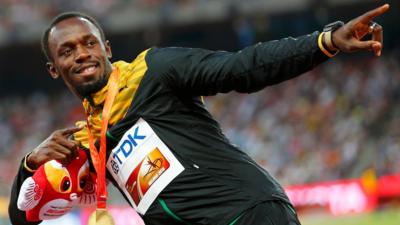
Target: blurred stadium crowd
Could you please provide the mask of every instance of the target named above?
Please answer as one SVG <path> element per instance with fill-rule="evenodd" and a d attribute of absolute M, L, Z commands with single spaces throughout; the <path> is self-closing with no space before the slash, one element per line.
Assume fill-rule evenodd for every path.
<path fill-rule="evenodd" d="M 153 21 L 158 22 L 162 21 L 164 23 L 175 18 L 179 20 L 189 20 L 194 17 L 193 13 L 201 11 L 206 7 L 208 11 L 216 5 L 223 11 L 229 11 L 229 5 L 234 4 L 240 4 L 240 1 L 232 0 L 221 0 L 217 1 L 203 0 L 122 0 L 118 1 L 108 0 L 11 0 L 0 0 L 0 44 L 22 42 L 36 38 L 40 35 L 48 22 L 56 15 L 62 12 L 79 10 L 94 16 L 103 24 L 110 29 L 131 29 L 136 26 L 146 26 Z M 252 0 L 252 2 L 263 2 L 259 0 Z M 175 16 L 180 13 L 179 18 Z"/>
<path fill-rule="evenodd" d="M 172 7 L 177 7 L 174 5 L 184 4 L 187 2 L 196 2 L 193 0 L 125 0 L 120 1 L 106 0 L 23 0 L 0 0 L 0 43 L 8 43 L 18 41 L 25 41 L 37 37 L 42 31 L 45 25 L 56 15 L 64 11 L 73 11 L 78 9 L 96 17 L 101 21 L 105 23 L 108 18 L 107 15 L 112 15 L 124 8 L 133 8 L 137 10 L 142 9 L 147 9 L 147 10 L 164 8 L 168 5 L 172 5 Z"/>
<path fill-rule="evenodd" d="M 400 172 L 400 76 L 400 48 L 392 45 L 385 49 L 383 57 L 377 58 L 363 55 L 349 58 L 341 56 L 298 78 L 250 95 L 232 93 L 205 98 L 207 107 L 220 123 L 229 139 L 246 151 L 260 164 L 285 185 L 344 178 L 357 177 L 367 168 L 374 168 L 378 175 Z M 84 119 L 81 105 L 77 99 L 64 89 L 49 93 L 44 90 L 25 91 L 25 87 L 34 84 L 26 84 L 12 94 L 3 94 L 14 88 L 1 83 L 13 68 L 6 72 L 0 71 L 0 90 L 0 150 L 0 197 L 9 195 L 12 181 L 22 157 L 57 129 L 73 125 L 74 121 Z M 0 0 L 0 46 L 17 45 L 21 42 L 37 42 L 44 27 L 53 16 L 63 11 L 76 10 L 85 11 L 99 19 L 106 29 L 118 33 L 118 29 L 124 29 L 122 21 L 131 21 L 123 18 L 124 12 L 135 8 L 136 17 L 130 19 L 145 24 L 151 23 L 151 17 L 137 18 L 155 11 L 160 18 L 166 15 L 173 16 L 170 12 L 189 14 L 194 11 L 179 11 L 183 8 L 193 8 L 198 9 L 209 5 L 225 3 L 225 10 L 232 10 L 227 6 L 234 4 L 265 2 L 276 4 L 277 0 L 265 1 L 257 0 L 247 1 L 223 0 L 219 1 L 205 0 L 125 0 L 119 1 L 103 0 Z M 197 31 L 190 35 L 182 36 L 166 33 L 164 28 L 159 28 L 159 39 L 155 38 L 156 32 L 151 32 L 148 36 L 144 35 L 142 39 L 154 39 L 156 44 L 196 43 L 195 46 L 238 49 L 261 40 L 267 40 L 288 33 L 294 35 L 312 31 L 316 24 L 318 28 L 322 23 L 329 22 L 321 11 L 316 10 L 313 18 L 308 17 L 307 11 L 302 14 L 304 20 L 299 20 L 297 14 L 275 20 L 272 16 L 268 24 L 264 24 L 262 16 L 252 22 L 239 17 L 235 19 L 230 32 L 225 32 L 226 23 L 211 31 L 218 30 L 227 36 L 211 38 Z M 291 2 L 306 2 L 314 4 L 333 1 L 325 1 L 287 0 Z M 389 33 L 396 34 L 400 32 L 389 26 Z M 120 42 L 120 53 L 124 52 L 124 42 Z M 389 42 L 398 43 L 392 37 Z M 0 60 L 9 57 L 0 55 Z M 209 44 L 202 44 L 206 38 Z M 137 45 L 142 42 L 130 41 Z M 233 34 L 235 38 L 225 38 Z M 176 37 L 185 40 L 175 41 Z M 135 26 L 127 22 L 126 26 Z M 211 27 L 209 23 L 203 27 Z M 37 83 L 45 83 L 41 80 Z M 25 94 L 14 94 L 20 92 Z"/>
<path fill-rule="evenodd" d="M 374 168 L 380 174 L 399 172 L 400 148 L 400 70 L 398 57 L 389 56 L 379 59 L 347 60 L 334 60 L 299 78 L 251 95 L 221 95 L 207 99 L 207 103 L 211 111 L 220 121 L 230 139 L 246 150 L 260 164 L 274 175 L 285 185 L 344 178 L 357 177 L 367 168 Z"/>
<path fill-rule="evenodd" d="M 78 10 L 94 16 L 104 25 L 107 31 L 120 32 L 136 29 L 136 30 L 145 28 L 149 26 L 164 26 L 170 24 L 192 24 L 200 21 L 205 22 L 214 22 L 223 19 L 230 18 L 236 14 L 245 15 L 253 17 L 259 13 L 277 14 L 281 12 L 298 11 L 300 10 L 305 11 L 311 10 L 308 15 L 303 15 L 301 20 L 291 19 L 290 23 L 285 24 L 289 26 L 308 17 L 316 17 L 318 24 L 322 25 L 327 23 L 330 16 L 341 13 L 338 11 L 333 11 L 325 10 L 329 7 L 339 7 L 353 3 L 371 3 L 375 0 L 352 0 L 349 4 L 342 0 L 247 0 L 245 1 L 237 0 L 120 0 L 116 1 L 112 0 L 0 0 L 0 46 L 11 43 L 16 43 L 34 40 L 40 36 L 46 25 L 56 15 L 65 11 L 74 11 Z M 300 25 L 296 29 L 302 32 L 305 27 Z M 387 0 L 388 4 L 396 0 Z M 294 31 L 290 33 L 294 36 Z"/>

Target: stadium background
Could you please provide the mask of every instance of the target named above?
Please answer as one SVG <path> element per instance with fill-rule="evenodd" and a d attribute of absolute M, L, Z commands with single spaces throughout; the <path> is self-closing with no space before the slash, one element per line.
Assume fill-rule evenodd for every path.
<path fill-rule="evenodd" d="M 290 36 L 297 36 L 321 29 L 326 24 L 338 19 L 346 21 L 355 16 L 386 2 L 391 4 L 390 12 L 376 20 L 385 27 L 385 47 L 382 58 L 375 58 L 369 53 L 350 55 L 342 54 L 306 75 L 249 96 L 235 93 L 206 98 L 206 105 L 221 124 L 227 135 L 233 142 L 243 148 L 285 186 L 361 178 L 368 183 L 375 183 L 382 177 L 400 173 L 400 52 L 399 37 L 400 3 L 395 0 L 382 1 L 374 0 L 123 0 L 0 0 L 0 224 L 8 224 L 7 205 L 11 185 L 21 158 L 36 146 L 55 129 L 71 125 L 73 121 L 82 119 L 83 115 L 79 101 L 67 91 L 61 80 L 54 81 L 46 73 L 39 43 L 41 33 L 51 18 L 60 12 L 73 10 L 86 12 L 96 17 L 104 27 L 113 49 L 113 58 L 130 61 L 142 50 L 152 46 L 174 46 L 197 47 L 235 51 L 253 43 Z M 372 214 L 354 214 L 337 217 L 327 215 L 329 210 L 321 207 L 300 208 L 301 217 L 305 224 L 360 224 L 377 224 L 376 219 L 382 224 L 400 224 L 400 218 L 396 210 L 400 202 L 397 195 L 383 201 L 379 201 Z M 112 188 L 110 203 L 116 206 L 126 206 L 125 200 Z M 73 215 L 78 215 L 81 211 L 75 211 Z"/>

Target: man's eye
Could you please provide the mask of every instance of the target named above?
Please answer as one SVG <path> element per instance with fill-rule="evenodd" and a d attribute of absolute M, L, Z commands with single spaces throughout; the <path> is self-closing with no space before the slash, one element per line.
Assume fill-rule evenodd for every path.
<path fill-rule="evenodd" d="M 87 44 L 87 46 L 93 46 L 97 43 L 94 41 L 89 41 Z"/>
<path fill-rule="evenodd" d="M 62 54 L 64 56 L 68 56 L 73 52 L 69 49 L 62 51 L 61 55 Z"/>

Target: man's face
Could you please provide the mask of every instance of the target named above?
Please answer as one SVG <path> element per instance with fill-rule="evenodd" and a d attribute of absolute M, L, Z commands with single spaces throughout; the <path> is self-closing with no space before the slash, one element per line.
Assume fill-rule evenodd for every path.
<path fill-rule="evenodd" d="M 101 89 L 106 84 L 112 68 L 109 58 L 111 58 L 111 50 L 108 42 L 103 42 L 99 30 L 88 20 L 81 18 L 74 17 L 62 21 L 57 24 L 50 31 L 48 40 L 50 53 L 53 59 L 47 66 L 49 72 L 53 78 L 57 78 L 61 76 L 69 89 L 81 98 L 82 98 Z"/>

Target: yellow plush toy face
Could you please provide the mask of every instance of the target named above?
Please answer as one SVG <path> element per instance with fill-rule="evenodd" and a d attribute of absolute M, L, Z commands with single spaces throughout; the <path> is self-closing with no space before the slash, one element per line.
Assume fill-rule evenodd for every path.
<path fill-rule="evenodd" d="M 55 161 L 50 161 L 50 163 L 46 163 L 45 166 L 45 173 L 48 181 L 54 190 L 59 193 L 67 193 L 71 192 L 72 186 L 72 182 L 71 177 L 67 169 L 64 167 L 59 163 Z"/>

